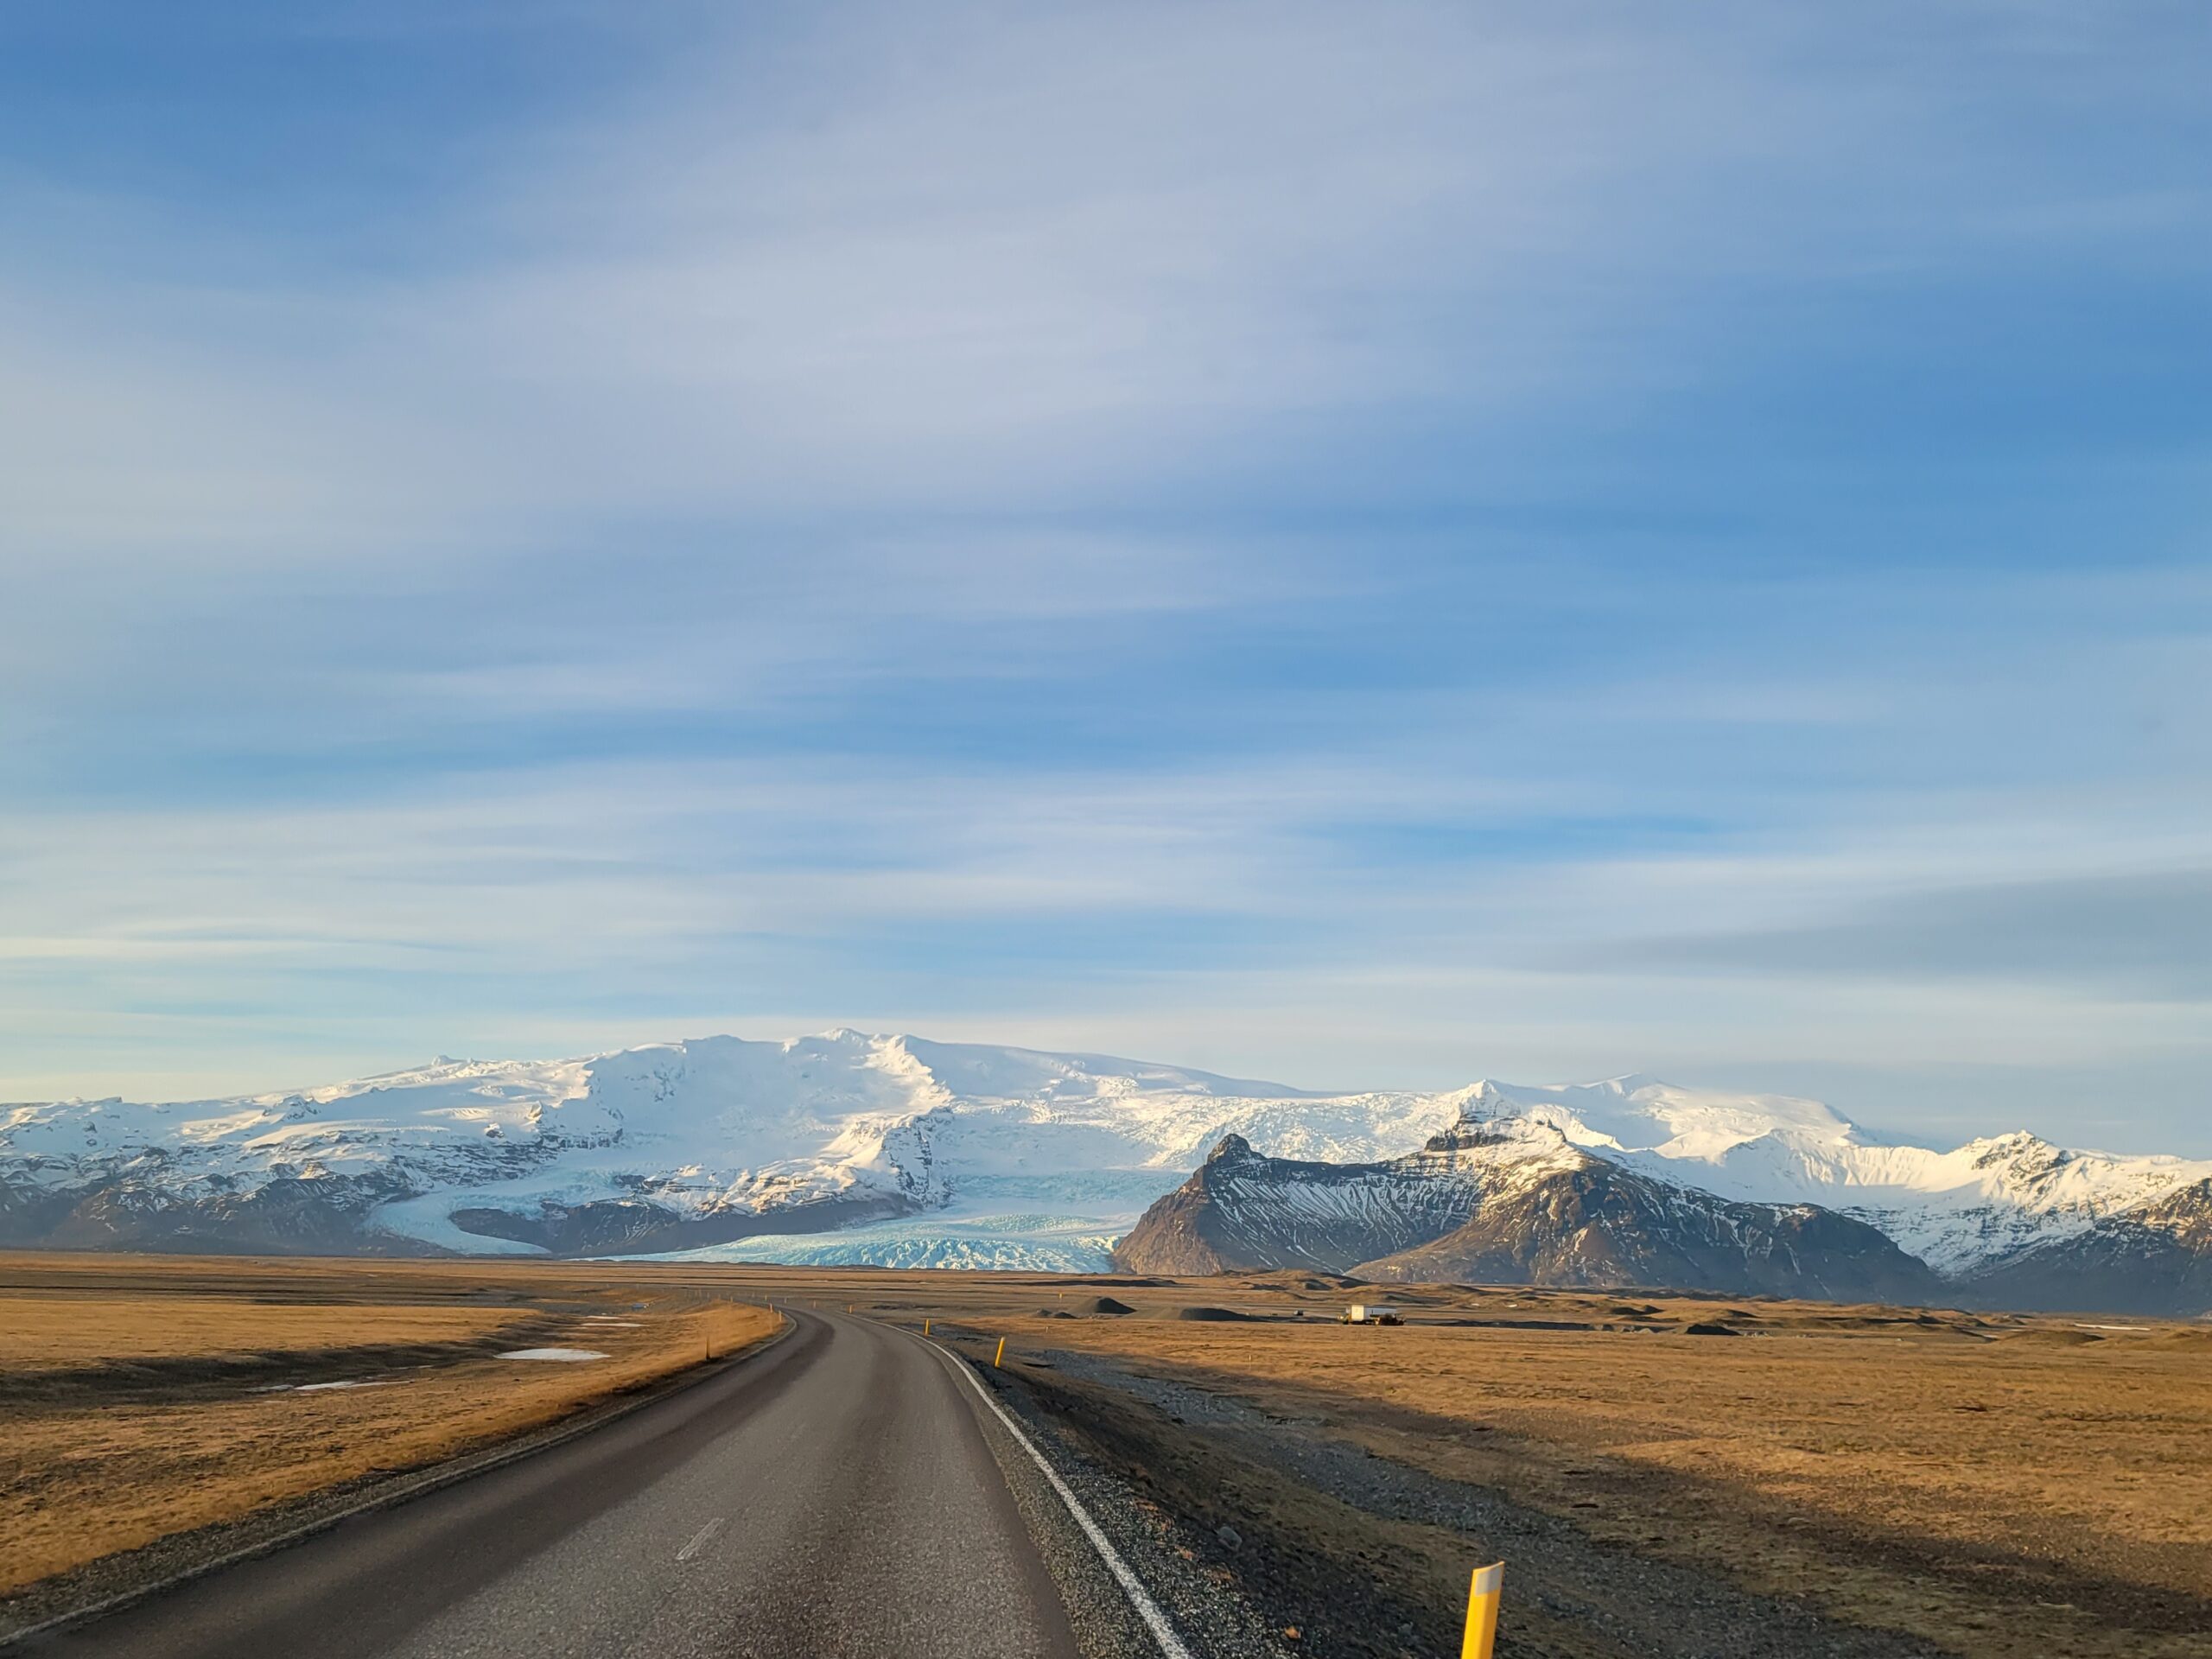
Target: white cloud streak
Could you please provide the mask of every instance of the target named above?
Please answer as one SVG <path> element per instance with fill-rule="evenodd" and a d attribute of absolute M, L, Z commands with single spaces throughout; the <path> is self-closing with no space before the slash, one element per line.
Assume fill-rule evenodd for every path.
<path fill-rule="evenodd" d="M 1205 626 L 1295 608 L 1310 631 L 1401 579 L 1357 539 L 1219 528 L 1210 505 L 1395 508 L 1407 476 L 1446 496 L 1576 497 L 1583 462 L 1525 434 L 1621 430 L 1713 384 L 1774 370 L 1748 312 L 2094 245 L 2111 266 L 2191 270 L 2208 248 L 2202 188 L 2156 177 L 2127 190 L 2050 162 L 2045 133 L 2086 110 L 2187 123 L 2187 54 L 2144 54 L 2055 5 L 1827 24 L 1727 8 L 1693 26 L 1605 8 L 1144 6 L 779 11 L 743 39 L 687 17 L 685 49 L 612 101 L 497 136 L 373 276 L 328 269 L 276 233 L 100 203 L 98 238 L 138 250 L 137 275 L 90 280 L 60 211 L 0 251 L 0 1037 L 21 1079 L 171 1072 L 258 1083 L 258 1055 L 411 1054 L 429 1009 L 488 1033 L 634 1032 L 593 987 L 724 1022 L 776 1007 L 1083 1039 L 1333 1081 L 1446 1080 L 1481 1052 L 1540 1071 L 1800 1059 L 1920 1066 L 2194 1053 L 2188 1006 L 1993 969 L 1972 982 L 1755 976 L 1725 963 L 1624 966 L 1654 941 L 1840 925 L 1915 895 L 2201 867 L 2207 671 L 2196 575 L 1910 584 L 1847 572 L 1800 590 L 1805 624 L 1770 641 L 1724 622 L 1742 587 L 1703 589 L 1718 623 L 1612 572 L 1547 568 L 1529 586 L 1622 641 L 1603 673 L 1354 673 L 1311 690 L 1280 672 L 1201 741 L 1147 753 L 1144 729 L 1210 697 Z M 948 683 L 1040 699 L 1070 685 L 1126 756 L 931 747 L 898 717 Z M 1190 943 L 1037 973 L 1007 932 L 1093 938 L 1147 918 Z M 1691 846 L 1543 848 L 1551 821 L 1709 820 Z M 1993 599 L 2064 615 L 1930 646 L 1878 612 L 1923 604 L 1966 638 Z M 678 717 L 743 728 L 667 762 L 559 759 L 639 749 Z M 500 27 L 499 7 L 353 14 L 339 30 Z M 758 732 L 814 719 L 834 729 L 804 759 Z M 1407 828 L 1439 837 L 1433 856 L 1378 856 L 1373 839 Z M 1529 596 L 1476 583 L 1509 632 Z M 1954 67 L 2001 62 L 2008 105 Z M 910 940 L 943 938 L 938 982 Z"/>

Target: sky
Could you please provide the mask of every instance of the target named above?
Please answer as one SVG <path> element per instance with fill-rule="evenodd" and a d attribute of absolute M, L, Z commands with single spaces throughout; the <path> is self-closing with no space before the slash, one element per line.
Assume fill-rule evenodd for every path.
<path fill-rule="evenodd" d="M 1817 1095 L 1874 1128 L 1943 1141 L 2020 1127 L 2117 1149 L 2212 1153 L 2212 104 L 2202 92 L 2212 11 L 2187 3 L 1515 4 L 705 5 L 651 0 L 19 0 L 0 32 L 0 1098 L 191 1096 L 331 1082 L 445 1054 L 550 1056 L 719 1031 L 779 1037 L 835 1025 L 1140 1055 L 1318 1089 L 1618 1075 Z"/>

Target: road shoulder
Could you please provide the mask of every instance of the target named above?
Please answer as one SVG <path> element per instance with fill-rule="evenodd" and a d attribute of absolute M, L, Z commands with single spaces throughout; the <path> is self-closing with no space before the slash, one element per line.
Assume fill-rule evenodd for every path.
<path fill-rule="evenodd" d="M 1325 1652 L 1351 1659 L 1411 1659 L 1456 1651 L 1467 1570 L 1503 1555 L 1516 1589 L 1500 1654 L 1579 1659 L 1645 1659 L 1646 1655 L 1751 1659 L 1782 1652 L 1813 1659 L 1924 1659 L 1935 1650 L 1899 1634 L 1833 1624 L 1801 1603 L 1751 1593 L 1712 1575 L 1637 1556 L 1592 1541 L 1569 1522 L 1482 1490 L 1405 1468 L 1230 1399 L 1065 1351 L 1010 1365 L 1002 1388 L 1056 1459 L 1087 1465 L 1101 1490 L 1120 1489 L 1133 1554 L 1147 1548 L 1155 1568 L 1207 1589 L 1194 1605 L 1227 1610 L 1273 1643 L 1273 1653 Z"/>
<path fill-rule="evenodd" d="M 1039 1402 L 1027 1369 L 997 1368 L 984 1363 L 989 1353 L 981 1342 L 955 1340 L 942 1346 L 949 1363 L 966 1368 L 1021 1429 L 1117 1552 L 1191 1652 L 1212 1659 L 1292 1659 L 1304 1649 L 1286 1641 L 1204 1561 L 1197 1543 L 1178 1522 L 1090 1454 Z M 1157 1659 L 1162 1649 L 1101 1555 L 1026 1450 L 978 1400 L 976 1414 L 1019 1510 L 1063 1596 L 1084 1659 Z"/>

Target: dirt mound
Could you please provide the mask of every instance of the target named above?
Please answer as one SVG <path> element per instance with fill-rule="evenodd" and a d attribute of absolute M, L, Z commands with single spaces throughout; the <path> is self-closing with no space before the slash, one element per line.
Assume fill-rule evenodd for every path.
<path fill-rule="evenodd" d="M 1111 1297 L 1102 1295 L 1078 1304 L 1076 1311 L 1087 1314 L 1114 1316 L 1127 1315 L 1135 1311 L 1131 1306 Z"/>
<path fill-rule="evenodd" d="M 1710 1321 L 1698 1321 L 1685 1327 L 1684 1334 L 1690 1336 L 1709 1336 L 1734 1337 L 1741 1334 L 1728 1325 Z"/>
<path fill-rule="evenodd" d="M 1175 1317 L 1179 1320 L 1197 1322 L 1244 1322 L 1249 1320 L 1250 1315 L 1234 1310 L 1208 1306 L 1191 1306 L 1178 1309 Z"/>
<path fill-rule="evenodd" d="M 1051 1319 L 1072 1320 L 1077 1317 L 1074 1313 L 1058 1308 L 1039 1309 L 1037 1317 Z"/>

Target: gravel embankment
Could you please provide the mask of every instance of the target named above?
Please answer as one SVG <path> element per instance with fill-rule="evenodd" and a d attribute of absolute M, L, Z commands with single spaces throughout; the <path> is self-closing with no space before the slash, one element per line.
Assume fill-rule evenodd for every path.
<path fill-rule="evenodd" d="M 1360 1659 L 1421 1659 L 1456 1653 L 1464 1601 L 1446 1589 L 1466 1567 L 1501 1557 L 1508 1562 L 1508 1613 L 1498 1651 L 1511 1659 L 1931 1659 L 1940 1651 L 1903 1635 L 1834 1624 L 1796 1601 L 1751 1593 L 1713 1575 L 1593 1541 L 1567 1520 L 1514 1503 L 1497 1492 L 1407 1467 L 1232 1398 L 1133 1372 L 1092 1357 L 1064 1352 L 1000 1374 L 999 1396 L 1023 1418 L 1138 1571 L 1173 1604 L 1195 1655 L 1325 1653 Z"/>
<path fill-rule="evenodd" d="M 1015 1372 L 978 1366 L 976 1374 L 1044 1454 L 1165 1613 L 1194 1659 L 1280 1659 L 1312 1650 L 1281 1642 L 1260 1614 L 1207 1566 L 1191 1529 L 1103 1469 L 1066 1436 Z M 986 1426 L 1020 1508 L 1067 1601 L 1086 1659 L 1157 1659 L 1160 1650 L 1101 1558 L 1028 1456 L 993 1423 Z"/>

